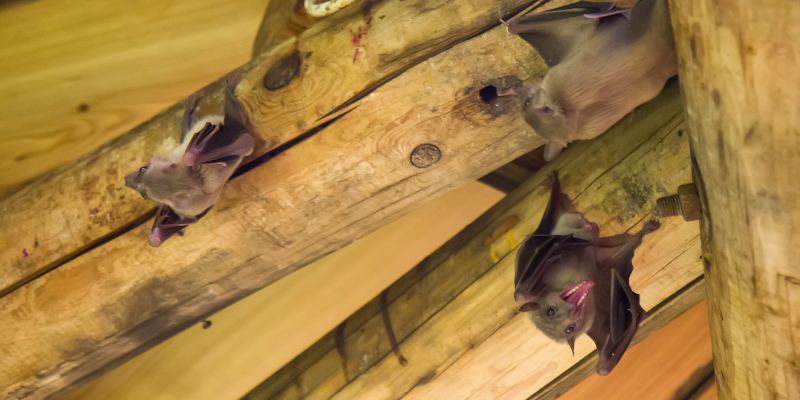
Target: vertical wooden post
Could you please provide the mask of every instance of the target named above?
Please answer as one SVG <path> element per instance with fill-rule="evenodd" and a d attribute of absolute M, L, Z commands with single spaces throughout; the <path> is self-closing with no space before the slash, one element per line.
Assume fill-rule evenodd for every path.
<path fill-rule="evenodd" d="M 800 2 L 781 0 L 670 0 L 670 4 L 686 113 L 693 148 L 703 183 L 704 211 L 701 227 L 703 231 L 709 314 L 719 394 L 721 399 L 800 399 Z"/>

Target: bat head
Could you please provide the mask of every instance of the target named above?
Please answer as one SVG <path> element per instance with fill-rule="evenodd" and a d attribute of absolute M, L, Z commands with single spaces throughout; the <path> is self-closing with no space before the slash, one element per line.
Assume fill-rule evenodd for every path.
<path fill-rule="evenodd" d="M 524 119 L 539 134 L 544 138 L 548 140 L 558 138 L 562 140 L 567 129 L 567 122 L 563 107 L 556 99 L 542 87 L 541 83 L 536 83 L 522 88 L 515 91 L 516 96 L 521 105 Z"/>
<path fill-rule="evenodd" d="M 556 225 L 551 234 L 556 235 L 572 235 L 573 237 L 596 243 L 599 238 L 599 228 L 597 224 L 587 220 L 582 213 L 576 212 L 565 212 L 557 220 Z"/>
<path fill-rule="evenodd" d="M 546 288 L 533 302 L 527 304 L 527 310 L 531 310 L 529 317 L 537 328 L 547 336 L 555 341 L 573 343 L 576 338 L 588 331 L 595 319 L 595 312 L 594 297 L 590 295 L 590 290 L 595 284 L 591 281 L 581 281 L 562 290 L 551 290 Z"/>
<path fill-rule="evenodd" d="M 164 203 L 168 199 L 177 192 L 185 190 L 189 183 L 187 179 L 180 179 L 182 166 L 168 160 L 155 159 L 149 164 L 130 174 L 125 177 L 125 185 L 130 188 L 135 190 L 141 194 L 143 198 L 148 199 L 148 198 L 160 203 Z"/>
<path fill-rule="evenodd" d="M 148 198 L 146 187 L 144 180 L 144 176 L 146 175 L 150 165 L 148 165 L 140 168 L 140 169 L 125 176 L 124 180 L 125 182 L 125 186 L 139 192 L 142 197 L 146 199 Z"/>

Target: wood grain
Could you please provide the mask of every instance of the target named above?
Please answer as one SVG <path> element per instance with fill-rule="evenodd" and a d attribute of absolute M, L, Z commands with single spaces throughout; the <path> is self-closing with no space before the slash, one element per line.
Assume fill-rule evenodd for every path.
<path fill-rule="evenodd" d="M 468 398 L 507 399 L 526 398 L 590 352 L 591 341 L 585 338 L 576 347 L 577 358 L 570 358 L 568 349 L 538 335 L 526 317 L 517 313 L 512 294 L 514 252 L 509 241 L 486 241 L 512 217 L 518 220 L 508 232 L 518 244 L 538 223 L 547 201 L 547 174 L 554 169 L 560 170 L 564 188 L 587 217 L 602 226 L 606 235 L 634 229 L 653 209 L 656 195 L 674 190 L 690 176 L 688 149 L 676 86 L 672 84 L 658 99 L 638 109 L 631 120 L 627 119 L 593 142 L 577 142 L 563 154 L 387 290 L 390 300 L 388 310 L 401 351 L 408 364 L 402 365 L 392 351 L 379 310 L 369 305 L 352 316 L 344 325 L 342 345 L 337 346 L 335 330 L 245 397 L 251 399 L 461 399 Z M 637 250 L 632 285 L 642 296 L 643 307 L 649 310 L 701 275 L 697 225 L 670 219 Z M 492 261 L 492 251 L 500 260 Z"/>
<path fill-rule="evenodd" d="M 797 399 L 800 394 L 800 277 L 797 266 L 800 255 L 800 160 L 800 55 L 799 4 L 795 2 L 769 1 L 689 1 L 675 0 L 670 2 L 690 136 L 703 186 L 704 214 L 702 228 L 707 279 L 709 287 L 709 316 L 719 399 Z"/>
<path fill-rule="evenodd" d="M 244 78 L 238 89 L 255 129 L 257 142 L 252 159 L 271 151 L 278 153 L 287 147 L 277 148 L 309 132 L 317 120 L 355 98 L 366 94 L 401 72 L 462 40 L 498 24 L 498 19 L 522 5 L 524 0 L 506 0 L 491 2 L 472 0 L 455 4 L 446 0 L 420 2 L 392 0 L 373 4 L 368 7 L 348 7 L 314 25 L 297 38 L 283 43 L 238 69 L 236 73 Z M 182 107 L 175 105 L 144 124 L 76 161 L 47 174 L 0 204 L 0 296 L 91 248 L 115 237 L 141 223 L 155 207 L 123 185 L 123 176 L 148 163 L 154 154 L 166 152 L 178 143 Z M 440 115 L 442 111 L 434 107 L 425 108 L 424 101 L 440 81 L 425 78 L 398 99 L 398 108 L 407 111 L 405 118 Z M 288 86 L 274 91 L 267 90 L 261 83 L 266 72 L 275 61 L 298 51 L 303 59 L 301 69 Z M 525 44 L 507 34 L 497 34 L 497 41 L 513 43 L 512 53 L 503 57 L 508 62 L 518 62 L 533 66 L 514 80 L 542 71 Z M 209 108 L 222 97 L 220 84 L 215 83 L 205 89 Z M 484 75 L 475 78 L 498 80 L 501 75 Z M 412 111 L 407 108 L 412 101 L 418 109 Z M 462 90 L 479 90 L 463 85 Z M 486 84 L 475 79 L 471 83 Z M 555 1 L 554 6 L 567 1 Z"/>
<path fill-rule="evenodd" d="M 205 331 L 199 324 L 191 327 L 82 388 L 66 398 L 71 399 L 157 400 L 178 399 L 211 400 L 240 398 L 265 378 L 275 372 L 374 297 L 499 200 L 502 194 L 481 184 L 473 182 L 421 206 L 408 215 L 325 257 L 211 316 L 212 326 Z"/>
<path fill-rule="evenodd" d="M 512 99 L 505 98 L 485 104 L 477 91 L 490 83 L 502 88 L 542 72 L 545 66 L 527 44 L 499 28 L 461 44 L 409 70 L 371 93 L 360 106 L 322 131 L 230 182 L 213 211 L 185 233 L 154 250 L 145 244 L 150 227 L 144 224 L 42 276 L 0 299 L 0 318 L 7 322 L 0 327 L 0 349 L 16 349 L 0 359 L 0 385 L 3 394 L 44 398 L 73 384 L 91 378 L 197 322 L 204 317 L 384 225 L 422 204 L 493 170 L 543 143 L 520 117 Z M 442 151 L 442 159 L 433 166 L 422 170 L 408 162 L 411 151 L 422 143 L 433 143 Z M 258 104 L 258 92 L 240 94 L 248 105 Z M 248 88 L 252 78 L 246 76 L 239 88 Z"/>
<path fill-rule="evenodd" d="M 0 200 L 30 180 L 56 167 L 75 160 L 135 127 L 186 96 L 246 62 L 250 59 L 250 47 L 268 0 L 128 1 L 38 0 L 32 1 L 0 2 L 0 118 Z"/>

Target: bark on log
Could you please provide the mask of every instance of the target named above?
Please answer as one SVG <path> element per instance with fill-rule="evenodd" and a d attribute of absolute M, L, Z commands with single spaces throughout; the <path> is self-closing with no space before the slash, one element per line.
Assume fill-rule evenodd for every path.
<path fill-rule="evenodd" d="M 723 399 L 797 399 L 800 394 L 800 273 L 796 264 L 800 257 L 800 83 L 800 4 L 795 1 L 673 0 L 670 3 L 689 132 L 701 178 L 704 216 L 701 221 L 708 288 L 709 316 L 719 397 Z"/>

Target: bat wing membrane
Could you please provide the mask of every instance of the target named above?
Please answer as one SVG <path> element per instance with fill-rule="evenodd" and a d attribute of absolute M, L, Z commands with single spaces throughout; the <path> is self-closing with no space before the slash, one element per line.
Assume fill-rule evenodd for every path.
<path fill-rule="evenodd" d="M 617 8 L 612 2 L 595 2 L 579 1 L 579 2 L 544 12 L 526 15 L 509 22 L 509 32 L 519 35 L 524 40 L 533 46 L 541 56 L 549 68 L 560 63 L 568 54 L 575 42 L 592 34 L 592 30 L 601 18 L 627 13 L 627 9 Z"/>

